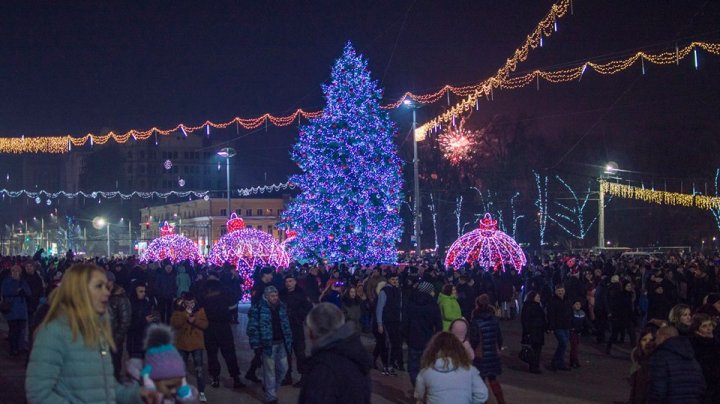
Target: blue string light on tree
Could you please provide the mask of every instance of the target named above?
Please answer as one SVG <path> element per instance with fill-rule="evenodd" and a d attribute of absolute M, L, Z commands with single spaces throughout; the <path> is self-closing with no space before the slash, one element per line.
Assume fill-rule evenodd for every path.
<path fill-rule="evenodd" d="M 255 267 L 271 266 L 276 267 L 287 267 L 289 263 L 289 257 L 279 244 L 271 235 L 260 230 L 245 227 L 244 220 L 233 213 L 227 223 L 227 232 L 212 248 L 208 256 L 208 261 L 214 265 L 221 266 L 227 263 L 236 267 L 239 273 L 244 279 L 243 290 L 249 292 L 253 286 L 252 273 Z M 247 299 L 247 293 L 243 299 Z"/>
<path fill-rule="evenodd" d="M 148 247 L 143 253 L 140 258 L 141 262 L 158 262 L 168 259 L 174 263 L 189 260 L 198 263 L 204 263 L 204 257 L 200 254 L 198 246 L 193 241 L 186 237 L 174 233 L 174 228 L 166 222 L 160 229 L 161 236 L 152 241 Z"/>
<path fill-rule="evenodd" d="M 377 82 L 372 80 L 365 60 L 347 42 L 341 58 L 336 61 L 331 73 L 331 83 L 322 87 L 326 101 L 322 117 L 314 119 L 300 129 L 299 139 L 292 152 L 292 157 L 304 173 L 293 177 L 289 180 L 302 191 L 284 214 L 284 220 L 297 232 L 295 258 L 323 258 L 335 262 L 357 262 L 365 264 L 388 263 L 397 261 L 396 241 L 402 233 L 402 223 L 399 212 L 402 195 L 401 161 L 397 155 L 393 139 L 396 129 L 388 114 L 380 108 L 381 92 Z"/>
<path fill-rule="evenodd" d="M 448 251 L 445 262 L 445 266 L 461 267 L 461 265 L 478 263 L 482 267 L 496 271 L 505 269 L 506 265 L 512 266 L 519 272 L 527 262 L 524 252 L 512 237 L 497 229 L 497 220 L 492 219 L 490 214 L 486 213 L 479 224 L 479 228 L 463 235 L 454 242 Z"/>

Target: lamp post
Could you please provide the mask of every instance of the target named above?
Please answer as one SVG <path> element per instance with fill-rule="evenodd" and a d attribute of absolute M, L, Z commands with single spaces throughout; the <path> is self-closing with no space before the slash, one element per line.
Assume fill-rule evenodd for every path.
<path fill-rule="evenodd" d="M 598 216 L 598 248 L 602 249 L 602 248 L 606 247 L 605 238 L 605 218 L 604 209 L 605 201 L 603 187 L 608 177 L 608 176 L 617 174 L 618 168 L 617 163 L 611 161 L 606 164 L 603 174 L 600 176 L 599 181 Z"/>
<path fill-rule="evenodd" d="M 221 157 L 226 159 L 226 166 L 227 188 L 227 216 L 230 217 L 231 213 L 231 205 L 230 182 L 230 158 L 235 157 L 236 153 L 235 149 L 228 147 L 226 147 L 217 152 L 217 155 Z"/>
<path fill-rule="evenodd" d="M 420 202 L 419 179 L 419 163 L 416 133 L 416 128 L 417 124 L 416 119 L 416 114 L 417 106 L 411 99 L 405 99 L 402 103 L 412 109 L 412 127 L 413 149 L 413 172 L 414 192 L 413 203 L 414 201 L 413 214 L 414 237 L 416 242 L 415 250 L 417 256 L 419 259 L 421 252 L 420 219 Z"/>
<path fill-rule="evenodd" d="M 111 255 L 110 244 L 110 224 L 108 220 L 103 217 L 95 217 L 92 222 L 93 226 L 97 229 L 102 229 L 104 226 L 106 230 L 107 254 L 107 258 L 109 259 Z"/>

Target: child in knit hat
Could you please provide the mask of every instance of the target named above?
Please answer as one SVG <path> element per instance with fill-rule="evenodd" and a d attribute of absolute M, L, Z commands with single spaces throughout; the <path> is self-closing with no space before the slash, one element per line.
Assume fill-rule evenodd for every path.
<path fill-rule="evenodd" d="M 198 403 L 198 391 L 194 387 L 187 383 L 185 363 L 173 343 L 174 336 L 171 328 L 163 324 L 152 324 L 147 331 L 145 341 L 146 350 L 144 363 L 140 364 L 138 359 L 131 359 L 128 363 L 128 373 L 141 383 L 145 389 L 157 392 L 155 403 L 169 404 L 174 403 Z"/>

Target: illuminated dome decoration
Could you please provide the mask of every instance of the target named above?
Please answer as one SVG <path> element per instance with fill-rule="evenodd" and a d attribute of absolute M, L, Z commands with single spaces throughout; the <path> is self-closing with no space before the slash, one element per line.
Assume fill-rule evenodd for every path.
<path fill-rule="evenodd" d="M 203 263 L 204 259 L 200 253 L 197 245 L 191 240 L 181 235 L 174 234 L 174 228 L 166 222 L 160 229 L 161 236 L 152 241 L 141 257 L 141 262 L 158 262 L 167 259 L 175 263 L 187 260 L 199 263 Z"/>
<path fill-rule="evenodd" d="M 260 230 L 245 227 L 244 221 L 233 213 L 227 224 L 228 232 L 214 245 L 209 254 L 208 259 L 211 263 L 220 266 L 226 263 L 237 266 L 238 270 L 251 270 L 257 266 L 264 266 L 287 267 L 289 263 L 289 257 L 272 236 Z"/>
<path fill-rule="evenodd" d="M 475 151 L 477 146 L 477 141 L 478 131 L 468 131 L 464 129 L 465 120 L 463 119 L 458 127 L 450 126 L 447 132 L 440 135 L 438 139 L 440 148 L 445 158 L 449 160 L 452 165 L 457 165 L 461 162 L 470 159 Z"/>
<path fill-rule="evenodd" d="M 239 273 L 245 281 L 242 287 L 243 291 L 248 292 L 252 289 L 253 285 L 252 273 L 255 267 L 261 266 L 287 267 L 289 263 L 289 257 L 276 240 L 270 235 L 260 230 L 245 227 L 243 219 L 232 213 L 227 225 L 228 232 L 212 248 L 208 257 L 208 261 L 219 266 L 228 263 L 236 267 Z M 242 301 L 249 301 L 249 293 L 244 293 Z"/>
<path fill-rule="evenodd" d="M 511 265 L 519 272 L 527 262 L 524 252 L 512 237 L 497 229 L 497 221 L 492 219 L 490 214 L 486 213 L 479 224 L 479 228 L 463 235 L 454 242 L 448 251 L 444 265 L 457 268 L 465 264 L 472 264 L 476 262 L 482 267 L 487 269 L 492 268 L 496 271 L 504 269 L 505 265 Z"/>

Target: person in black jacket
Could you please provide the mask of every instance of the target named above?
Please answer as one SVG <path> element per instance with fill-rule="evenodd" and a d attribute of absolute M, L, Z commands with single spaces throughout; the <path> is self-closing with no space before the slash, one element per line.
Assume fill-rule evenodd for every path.
<path fill-rule="evenodd" d="M 564 356 L 569 344 L 569 334 L 573 316 L 572 303 L 565 299 L 565 290 L 564 285 L 560 284 L 555 287 L 555 294 L 548 304 L 548 329 L 553 332 L 558 344 L 551 363 L 550 370 L 571 370 L 564 362 Z"/>
<path fill-rule="evenodd" d="M 693 323 L 690 330 L 691 334 L 689 338 L 695 354 L 695 358 L 700 365 L 704 376 L 707 388 L 704 399 L 704 403 L 720 403 L 720 342 L 714 336 L 715 323 L 712 317 L 704 313 L 700 313 L 693 316 Z"/>
<path fill-rule="evenodd" d="M 160 320 L 159 313 L 153 313 L 153 307 L 150 301 L 146 296 L 146 284 L 141 283 L 136 283 L 129 297 L 131 308 L 131 320 L 127 335 L 127 349 L 129 358 L 134 359 L 142 359 L 144 356 L 144 344 L 145 332 L 149 324 Z"/>
<path fill-rule="evenodd" d="M 667 326 L 659 329 L 656 338 L 657 347 L 650 357 L 650 386 L 648 394 L 648 403 L 679 403 L 690 404 L 702 402 L 706 386 L 701 367 L 695 359 L 693 349 L 688 338 L 679 336 L 676 327 Z"/>
<path fill-rule="evenodd" d="M 630 341 L 634 346 L 635 338 L 635 334 L 633 324 L 634 291 L 632 283 L 626 282 L 622 287 L 617 283 L 612 283 L 609 295 L 610 319 L 612 326 L 612 334 L 606 345 L 606 353 L 611 355 L 611 347 L 613 343 L 618 343 L 618 337 L 623 338 L 623 334 L 627 331 Z"/>
<path fill-rule="evenodd" d="M 411 292 L 407 308 L 407 314 L 405 317 L 404 325 L 408 348 L 407 368 L 411 383 L 414 387 L 420 368 L 420 362 L 422 354 L 433 335 L 442 330 L 442 319 L 438 305 L 434 297 L 434 288 L 432 284 L 428 282 L 420 282 L 415 290 Z"/>
<path fill-rule="evenodd" d="M 210 279 L 205 282 L 206 293 L 203 299 L 203 305 L 208 321 L 208 326 L 204 333 L 205 346 L 208 357 L 208 371 L 211 381 L 211 386 L 216 388 L 220 386 L 220 365 L 217 356 L 219 350 L 225 361 L 229 374 L 233 380 L 233 388 L 239 388 L 246 387 L 239 378 L 240 373 L 237 360 L 234 339 L 230 324 L 232 320 L 233 311 L 237 311 L 237 299 L 225 291 L 220 281 L 215 279 Z"/>
<path fill-rule="evenodd" d="M 522 334 L 522 344 L 530 345 L 532 349 L 529 365 L 529 372 L 538 374 L 541 373 L 539 365 L 541 351 L 544 344 L 544 335 L 547 325 L 545 314 L 540 304 L 541 298 L 539 292 L 531 291 L 527 296 L 521 312 Z"/>
<path fill-rule="evenodd" d="M 388 284 L 379 292 L 376 310 L 376 314 L 378 333 L 383 335 L 388 352 L 381 358 L 384 367 L 383 374 L 396 376 L 395 370 L 403 371 L 402 336 L 403 303 L 402 290 L 399 286 L 399 277 L 397 273 L 393 273 L 388 276 Z"/>
<path fill-rule="evenodd" d="M 285 276 L 285 286 L 280 292 L 280 299 L 286 306 L 292 334 L 293 345 L 292 346 L 296 359 L 297 372 L 301 374 L 301 380 L 296 383 L 295 387 L 301 387 L 303 383 L 303 377 L 305 370 L 305 363 L 306 359 L 305 348 L 305 344 L 304 321 L 313 306 L 302 288 L 297 286 L 297 281 L 293 273 L 290 273 Z M 292 384 L 292 365 L 291 354 L 289 351 L 288 356 L 288 370 L 283 385 Z"/>
<path fill-rule="evenodd" d="M 303 404 L 367 404 L 371 403 L 371 382 L 369 373 L 372 366 L 372 358 L 362 345 L 358 333 L 351 324 L 345 322 L 342 311 L 334 305 L 327 303 L 320 303 L 311 310 L 307 317 L 307 323 L 311 356 L 308 360 L 305 381 L 299 396 L 298 403 Z"/>

